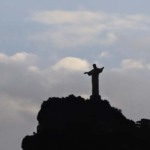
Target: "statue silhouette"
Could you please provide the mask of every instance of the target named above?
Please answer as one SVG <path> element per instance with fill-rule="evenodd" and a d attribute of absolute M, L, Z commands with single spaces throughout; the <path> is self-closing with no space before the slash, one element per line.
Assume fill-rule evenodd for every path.
<path fill-rule="evenodd" d="M 103 71 L 104 67 L 100 68 L 97 68 L 96 64 L 93 64 L 93 68 L 95 69 L 92 69 L 92 70 L 88 72 L 84 72 L 84 74 L 89 74 L 87 75 L 92 76 L 92 97 L 99 97 L 100 96 L 99 93 L 99 74 Z"/>

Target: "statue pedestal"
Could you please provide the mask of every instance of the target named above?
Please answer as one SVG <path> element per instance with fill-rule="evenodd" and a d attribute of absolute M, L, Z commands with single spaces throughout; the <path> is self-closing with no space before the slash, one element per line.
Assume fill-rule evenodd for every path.
<path fill-rule="evenodd" d="M 90 98 L 90 100 L 95 101 L 101 100 L 101 96 L 99 95 L 91 95 Z"/>

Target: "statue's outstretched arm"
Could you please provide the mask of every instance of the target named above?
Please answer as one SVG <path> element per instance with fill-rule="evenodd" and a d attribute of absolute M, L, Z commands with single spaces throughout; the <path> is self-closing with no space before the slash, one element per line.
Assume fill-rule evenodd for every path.
<path fill-rule="evenodd" d="M 87 72 L 84 72 L 84 74 L 88 74 L 89 76 L 92 75 L 91 71 Z"/>

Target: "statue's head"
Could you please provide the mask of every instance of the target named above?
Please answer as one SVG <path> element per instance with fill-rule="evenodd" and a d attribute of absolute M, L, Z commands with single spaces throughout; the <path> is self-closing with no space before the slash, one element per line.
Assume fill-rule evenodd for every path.
<path fill-rule="evenodd" d="M 96 69 L 97 68 L 96 64 L 93 64 L 93 68 Z"/>

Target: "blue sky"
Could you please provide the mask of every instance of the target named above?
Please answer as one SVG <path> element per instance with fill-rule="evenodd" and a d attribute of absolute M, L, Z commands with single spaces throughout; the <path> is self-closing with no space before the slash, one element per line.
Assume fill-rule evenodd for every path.
<path fill-rule="evenodd" d="M 69 94 L 80 95 L 87 98 L 91 95 L 91 80 L 88 76 L 84 76 L 83 72 L 92 69 L 92 64 L 95 63 L 100 67 L 105 66 L 104 72 L 100 76 L 100 93 L 103 99 L 108 99 L 112 106 L 122 109 L 122 111 L 127 117 L 136 121 L 142 118 L 150 118 L 150 91 L 150 83 L 149 79 L 150 73 L 150 11 L 149 7 L 150 3 L 148 0 L 136 0 L 138 1 L 124 0 L 75 0 L 57 0 L 53 1 L 47 0 L 42 1 L 30 0 L 8 0 L 0 1 L 0 68 L 1 72 L 0 83 L 0 123 L 1 121 L 0 129 L 2 132 L 0 138 L 0 149 L 6 150 L 10 149 L 15 150 L 20 148 L 22 138 L 26 135 L 36 131 L 36 117 L 41 105 L 42 101 L 54 96 L 68 96 Z"/>

